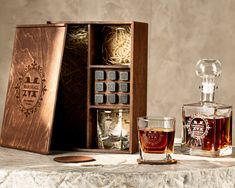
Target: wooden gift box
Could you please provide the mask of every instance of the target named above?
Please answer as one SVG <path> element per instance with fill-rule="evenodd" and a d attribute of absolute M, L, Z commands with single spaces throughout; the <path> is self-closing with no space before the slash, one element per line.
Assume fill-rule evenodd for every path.
<path fill-rule="evenodd" d="M 6 100 L 1 135 L 1 146 L 15 148 L 44 154 L 48 154 L 55 150 L 78 150 L 121 153 L 132 153 L 136 152 L 138 148 L 137 137 L 137 117 L 146 115 L 147 81 L 147 55 L 148 27 L 146 23 L 134 22 L 89 22 L 67 23 L 52 23 L 37 25 L 23 25 L 17 26 L 16 30 L 12 63 Z M 125 109 L 129 110 L 130 116 L 130 143 L 128 150 L 116 150 L 98 149 L 97 142 L 97 109 Z M 125 70 L 129 72 L 129 104 L 98 104 L 94 103 L 94 70 L 108 70 L 120 71 Z M 105 26 L 130 26 L 131 36 L 131 60 L 130 65 L 106 65 L 102 63 L 102 45 L 103 39 L 102 28 Z M 74 50 L 69 44 L 69 32 L 77 28 L 82 29 L 86 37 L 86 41 Z"/>

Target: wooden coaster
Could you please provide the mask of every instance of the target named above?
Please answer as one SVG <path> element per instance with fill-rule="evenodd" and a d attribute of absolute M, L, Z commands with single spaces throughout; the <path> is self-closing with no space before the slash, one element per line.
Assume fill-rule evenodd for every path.
<path fill-rule="evenodd" d="M 168 160 L 147 160 L 137 159 L 138 164 L 143 164 L 158 165 L 163 165 L 172 164 L 176 164 L 177 162 L 178 161 L 174 159 Z"/>
<path fill-rule="evenodd" d="M 95 161 L 95 159 L 91 157 L 87 156 L 64 156 L 62 157 L 56 157 L 55 156 L 54 161 L 64 163 L 75 163 L 86 162 Z"/>

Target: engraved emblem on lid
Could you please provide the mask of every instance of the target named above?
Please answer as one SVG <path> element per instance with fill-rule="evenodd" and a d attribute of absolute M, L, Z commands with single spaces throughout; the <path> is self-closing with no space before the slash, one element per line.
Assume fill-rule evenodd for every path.
<path fill-rule="evenodd" d="M 34 61 L 33 63 L 27 66 L 26 66 L 24 71 L 23 76 L 19 77 L 18 82 L 16 85 L 15 89 L 16 89 L 15 95 L 18 102 L 19 109 L 23 112 L 26 116 L 27 117 L 37 111 L 40 106 L 43 99 L 43 96 L 47 90 L 45 84 L 45 75 L 44 75 L 42 67 L 39 65 Z"/>

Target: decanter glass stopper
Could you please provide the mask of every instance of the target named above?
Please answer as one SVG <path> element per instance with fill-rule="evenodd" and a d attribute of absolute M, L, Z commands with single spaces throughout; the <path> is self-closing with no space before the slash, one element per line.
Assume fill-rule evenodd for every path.
<path fill-rule="evenodd" d="M 201 59 L 203 60 L 199 60 L 196 65 L 196 72 L 197 76 L 202 77 L 202 78 L 205 77 L 218 77 L 221 73 L 221 64 L 219 60 L 211 59 Z"/>
<path fill-rule="evenodd" d="M 205 93 L 214 93 L 215 85 L 214 81 L 215 77 L 216 77 L 220 76 L 221 72 L 221 64 L 219 60 L 211 59 L 202 59 L 198 61 L 196 65 L 196 75 L 202 78 L 202 92 Z"/>

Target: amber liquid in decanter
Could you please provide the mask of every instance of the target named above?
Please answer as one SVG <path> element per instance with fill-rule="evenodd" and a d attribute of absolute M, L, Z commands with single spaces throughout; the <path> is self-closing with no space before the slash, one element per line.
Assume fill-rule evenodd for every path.
<path fill-rule="evenodd" d="M 221 117 L 223 118 L 213 119 L 208 119 L 206 120 L 208 124 L 208 134 L 202 139 L 201 144 L 201 150 L 214 151 L 212 150 L 217 151 L 220 149 L 222 149 L 232 145 L 232 128 L 231 124 L 232 120 L 232 117 Z M 192 144 L 191 134 L 189 134 L 189 131 L 185 130 L 185 144 L 190 146 L 191 145 L 197 145 L 193 143 Z M 204 132 L 206 127 L 204 126 L 200 126 L 196 128 L 194 126 L 194 131 L 197 136 L 199 136 Z M 189 122 L 191 118 L 192 117 L 185 117 L 185 122 Z M 195 143 L 198 140 L 194 140 Z"/>

